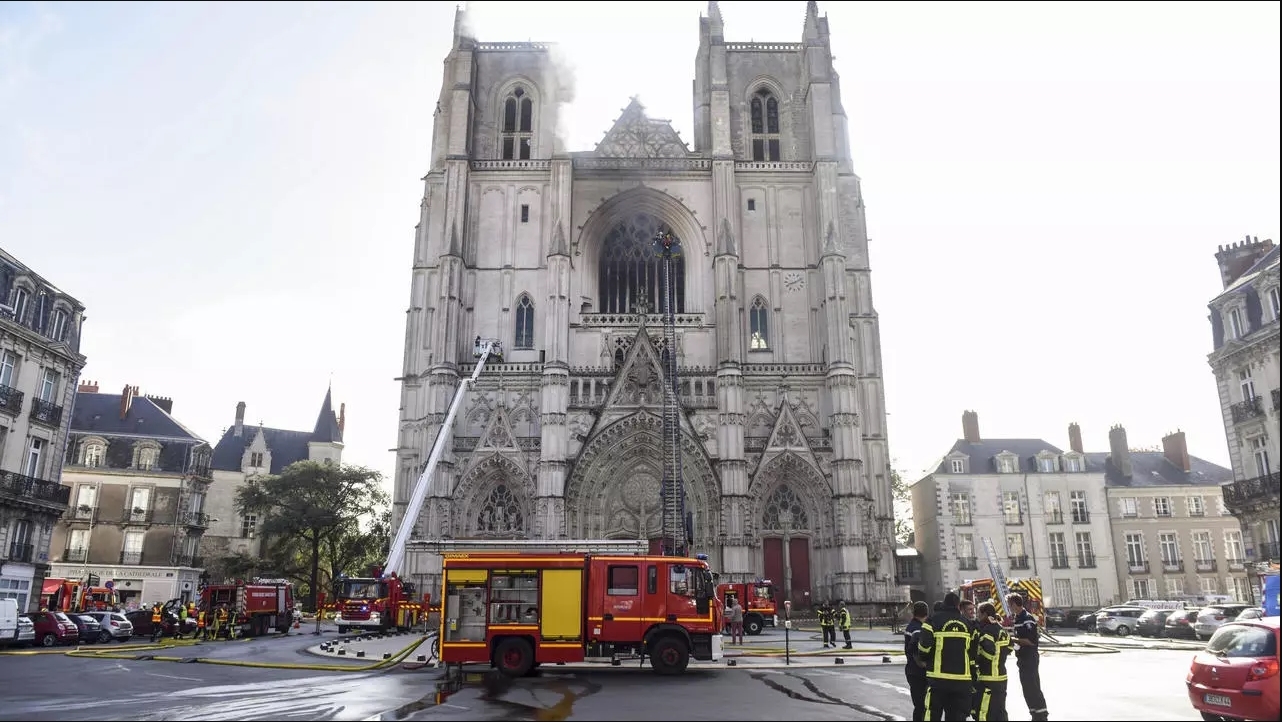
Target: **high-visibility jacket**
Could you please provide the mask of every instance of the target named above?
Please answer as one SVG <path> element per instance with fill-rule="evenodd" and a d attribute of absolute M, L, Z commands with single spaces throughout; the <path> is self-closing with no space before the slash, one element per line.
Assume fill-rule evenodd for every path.
<path fill-rule="evenodd" d="M 820 608 L 817 613 L 818 617 L 818 622 L 821 627 L 829 627 L 834 626 L 834 621 L 833 612 L 826 608 Z"/>
<path fill-rule="evenodd" d="M 946 608 L 930 617 L 922 626 L 918 647 L 918 652 L 926 664 L 927 678 L 948 681 L 972 681 L 972 649 L 974 630 L 972 623 L 961 615 L 957 608 Z"/>
<path fill-rule="evenodd" d="M 161 609 L 158 607 L 153 607 L 151 617 L 151 622 L 154 624 L 159 624 L 162 622 L 162 618 Z"/>
<path fill-rule="evenodd" d="M 975 646 L 978 670 L 977 680 L 981 682 L 998 682 L 1007 680 L 1006 663 L 1012 650 L 1013 644 L 1008 633 L 998 624 L 991 622 L 980 623 L 976 631 Z"/>
<path fill-rule="evenodd" d="M 851 629 L 852 619 L 849 610 L 843 607 L 838 612 L 839 624 L 841 631 L 848 631 Z"/>
<path fill-rule="evenodd" d="M 197 627 L 203 629 L 206 625 L 206 614 L 203 610 L 197 613 Z"/>

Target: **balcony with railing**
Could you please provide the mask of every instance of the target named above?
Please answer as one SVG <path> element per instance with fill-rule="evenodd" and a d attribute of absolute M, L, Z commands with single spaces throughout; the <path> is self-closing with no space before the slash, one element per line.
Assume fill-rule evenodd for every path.
<path fill-rule="evenodd" d="M 1253 512 L 1262 512 L 1271 513 L 1276 518 L 1282 484 L 1282 472 L 1273 472 L 1268 474 L 1233 482 L 1221 487 L 1225 506 L 1232 513 L 1239 516 Z"/>
<path fill-rule="evenodd" d="M 958 570 L 978 570 L 977 558 L 973 556 L 967 557 L 958 557 Z"/>
<path fill-rule="evenodd" d="M 1272 541 L 1268 542 L 1256 542 L 1256 562 L 1266 561 L 1270 561 L 1279 559 L 1279 541 Z"/>
<path fill-rule="evenodd" d="M 1051 555 L 1051 567 L 1054 569 L 1065 569 L 1069 568 L 1069 559 L 1066 553 L 1053 553 Z"/>
<path fill-rule="evenodd" d="M 1071 515 L 1073 524 L 1090 524 L 1090 512 L 1084 508 L 1073 508 Z"/>
<path fill-rule="evenodd" d="M 120 555 L 120 563 L 128 565 L 141 565 L 143 560 L 143 553 L 140 551 L 122 551 Z"/>
<path fill-rule="evenodd" d="M 64 551 L 63 558 L 65 562 L 77 562 L 82 563 L 87 561 L 87 548 L 79 547 L 77 548 L 68 548 Z"/>
<path fill-rule="evenodd" d="M 204 558 L 199 556 L 180 553 L 173 555 L 171 562 L 176 566 L 187 567 L 200 568 L 204 566 Z"/>
<path fill-rule="evenodd" d="M 1020 514 L 1005 514 L 1004 517 L 1005 524 L 1011 526 L 1019 526 L 1024 524 L 1022 513 Z"/>
<path fill-rule="evenodd" d="M 1262 400 L 1261 396 L 1255 395 L 1251 397 L 1234 404 L 1230 407 L 1232 419 L 1235 424 L 1239 424 L 1264 415 Z"/>
<path fill-rule="evenodd" d="M 1229 569 L 1235 571 L 1239 571 L 1245 568 L 1246 559 L 1242 558 L 1231 557 L 1232 558 L 1225 559 Z"/>
<path fill-rule="evenodd" d="M 186 526 L 199 527 L 203 528 L 208 527 L 210 519 L 208 514 L 200 512 L 185 512 L 179 515 L 179 523 Z"/>
<path fill-rule="evenodd" d="M 1163 571 L 1168 572 L 1180 572 L 1184 571 L 1184 563 L 1182 559 L 1168 558 L 1163 558 L 1162 563 Z"/>
<path fill-rule="evenodd" d="M 31 563 L 34 553 L 34 545 L 27 543 L 22 543 L 14 542 L 9 545 L 9 551 L 8 560 L 23 563 Z"/>
<path fill-rule="evenodd" d="M 1025 555 L 1008 557 L 1009 568 L 1013 570 L 1025 570 L 1029 569 L 1029 558 Z"/>
<path fill-rule="evenodd" d="M 72 520 L 91 522 L 95 519 L 97 510 L 94 506 L 86 505 L 80 505 L 69 509 L 69 515 Z"/>
<path fill-rule="evenodd" d="M 1150 572 L 1150 566 L 1148 560 L 1128 560 L 1128 572 L 1134 574 L 1144 574 Z"/>
<path fill-rule="evenodd" d="M 25 393 L 12 387 L 5 385 L 0 385 L 0 411 L 15 416 L 21 413 Z"/>
<path fill-rule="evenodd" d="M 1213 558 L 1195 558 L 1195 568 L 1197 572 L 1213 572 L 1217 571 L 1217 561 Z"/>
<path fill-rule="evenodd" d="M 139 507 L 127 508 L 123 511 L 120 521 L 131 524 L 148 524 L 151 520 L 151 510 Z"/>
<path fill-rule="evenodd" d="M 1046 512 L 1045 517 L 1045 524 L 1064 524 L 1064 518 L 1061 510 L 1056 509 Z"/>
<path fill-rule="evenodd" d="M 47 401 L 37 398 L 33 398 L 29 417 L 32 422 L 51 427 L 58 427 L 61 421 L 63 412 L 63 407 Z"/>
<path fill-rule="evenodd" d="M 1078 554 L 1079 568 L 1096 568 L 1096 558 L 1093 552 L 1079 552 Z"/>
<path fill-rule="evenodd" d="M 968 514 L 959 515 L 953 514 L 953 526 L 972 526 L 972 517 Z"/>
<path fill-rule="evenodd" d="M 71 492 L 70 488 L 61 484 L 7 471 L 0 471 L 0 494 L 8 494 L 23 499 L 30 499 L 64 506 L 68 504 Z"/>

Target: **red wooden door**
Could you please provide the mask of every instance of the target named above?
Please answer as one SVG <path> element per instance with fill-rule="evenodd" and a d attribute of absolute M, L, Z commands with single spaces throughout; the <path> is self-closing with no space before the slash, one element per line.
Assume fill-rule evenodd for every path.
<path fill-rule="evenodd" d="M 664 549 L 664 540 L 661 538 L 653 538 L 649 540 L 649 555 L 662 556 Z"/>
<path fill-rule="evenodd" d="M 785 597 L 783 589 L 784 578 L 782 552 L 782 538 L 773 537 L 763 538 L 763 565 L 765 578 L 772 581 L 776 605 L 782 615 L 783 603 Z"/>
<path fill-rule="evenodd" d="M 791 569 L 792 597 L 794 606 L 804 608 L 812 606 L 817 601 L 812 598 L 810 561 L 809 556 L 809 539 L 804 537 L 792 537 L 789 541 L 789 561 Z"/>

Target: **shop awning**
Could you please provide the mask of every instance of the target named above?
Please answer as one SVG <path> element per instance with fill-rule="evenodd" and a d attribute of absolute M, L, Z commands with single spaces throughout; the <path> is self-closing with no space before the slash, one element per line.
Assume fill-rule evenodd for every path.
<path fill-rule="evenodd" d="M 42 595 L 49 595 L 58 592 L 64 580 L 59 578 L 46 578 L 43 582 Z"/>

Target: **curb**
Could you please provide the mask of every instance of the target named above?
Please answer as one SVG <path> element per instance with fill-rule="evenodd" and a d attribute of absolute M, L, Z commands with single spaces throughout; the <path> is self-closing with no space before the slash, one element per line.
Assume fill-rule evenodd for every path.
<path fill-rule="evenodd" d="M 153 654 L 129 654 L 127 649 L 124 653 L 115 650 L 104 652 L 85 650 L 74 650 L 63 653 L 67 656 L 86 658 L 113 659 L 124 659 L 138 661 L 156 661 L 182 663 L 194 663 L 255 668 L 345 672 L 366 672 L 389 668 L 398 663 L 411 653 L 424 641 L 420 638 L 408 646 L 394 653 L 390 658 L 360 665 L 275 663 L 194 657 L 183 657 Z M 138 647 L 131 651 L 153 650 L 158 651 L 172 649 L 171 645 L 151 645 Z"/>
<path fill-rule="evenodd" d="M 393 634 L 383 635 L 360 635 L 340 636 L 326 643 L 339 642 L 349 645 L 356 642 L 371 642 L 381 639 L 388 639 L 398 637 L 410 637 L 417 636 L 419 641 L 414 644 L 420 646 L 431 637 L 431 633 L 424 635 L 414 632 L 398 632 Z M 334 654 L 322 652 L 318 650 L 322 643 L 317 643 L 304 648 L 302 651 L 309 655 L 324 659 L 363 659 L 355 657 L 340 657 Z M 403 653 L 407 657 L 409 652 L 403 651 L 393 653 L 392 657 L 395 658 Z M 408 649 L 413 652 L 413 647 Z"/>

